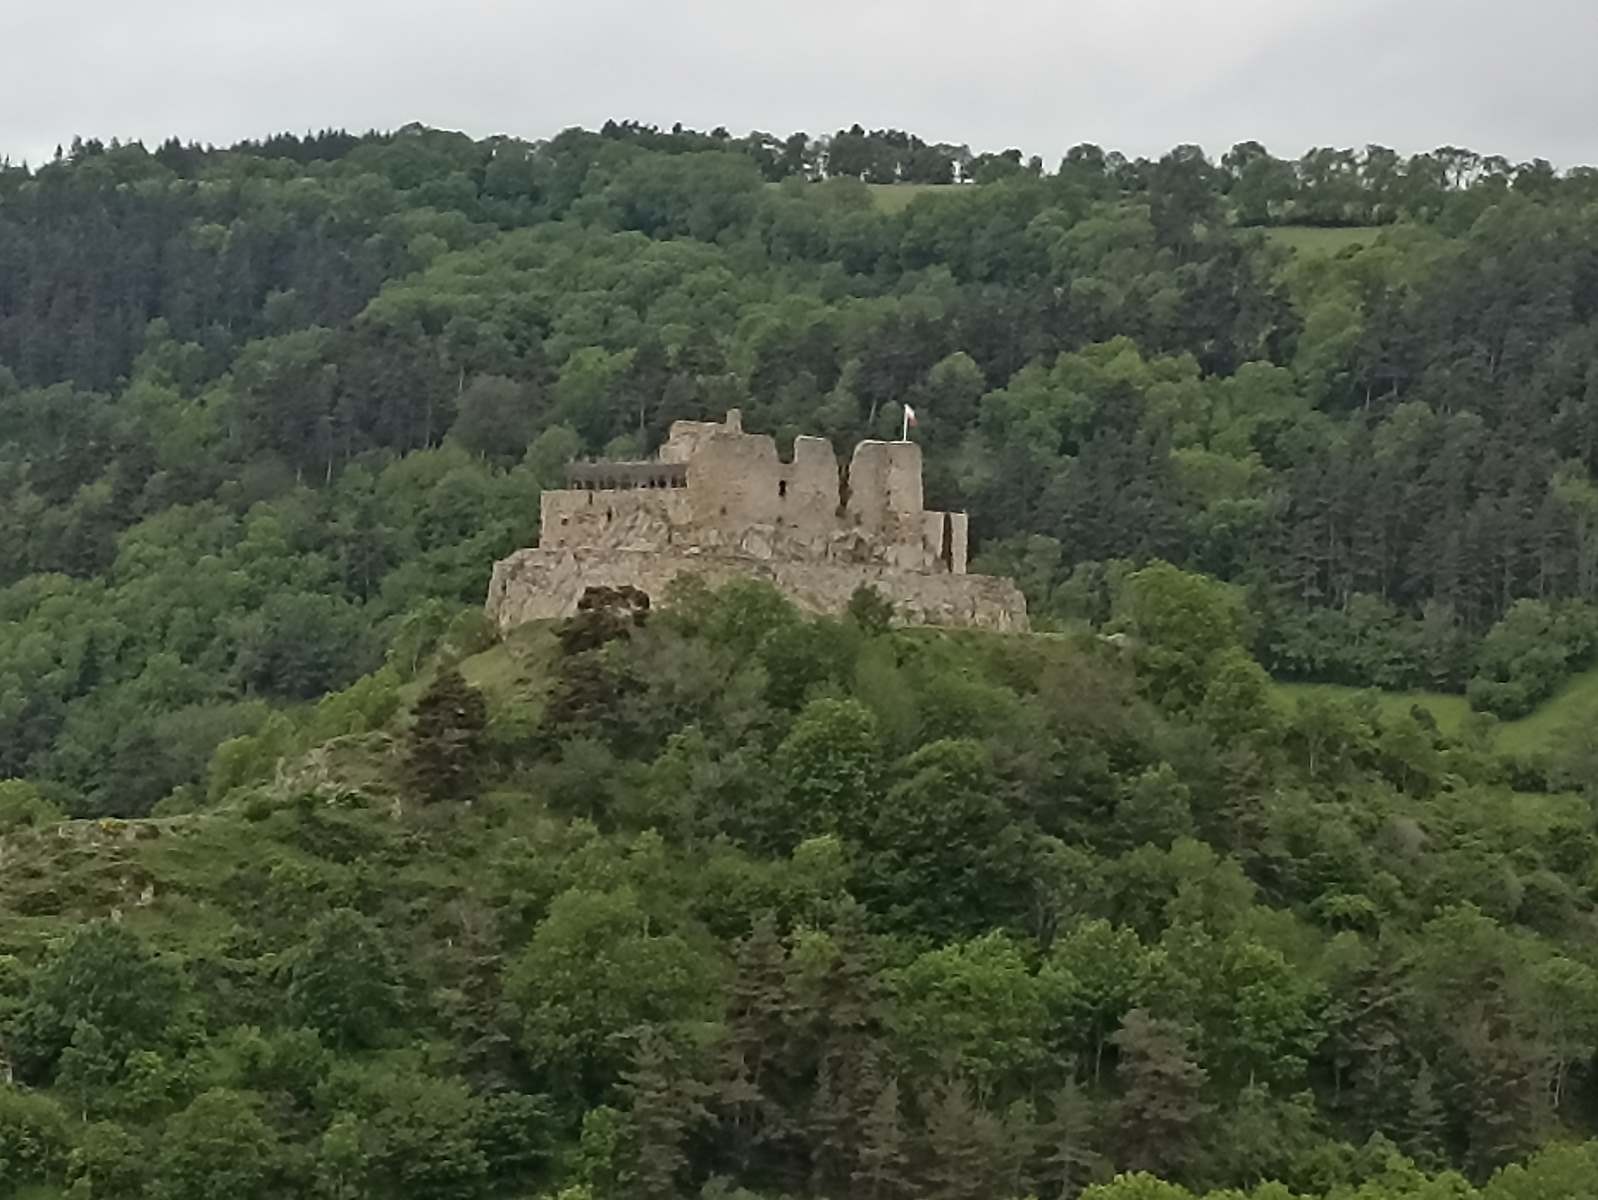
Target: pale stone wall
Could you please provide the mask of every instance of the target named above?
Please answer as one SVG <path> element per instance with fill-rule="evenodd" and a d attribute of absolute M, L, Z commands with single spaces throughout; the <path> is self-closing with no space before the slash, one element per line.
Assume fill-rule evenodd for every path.
<path fill-rule="evenodd" d="M 660 602 L 672 581 L 682 574 L 696 575 L 715 587 L 740 578 L 765 580 L 786 594 L 803 610 L 817 614 L 840 615 L 857 586 L 872 585 L 894 603 L 900 619 L 909 624 L 978 627 L 1000 631 L 1024 632 L 1028 627 L 1024 597 L 1010 580 L 989 576 L 909 573 L 882 566 L 751 559 L 720 555 L 617 550 L 531 549 L 518 552 L 495 565 L 486 612 L 502 631 L 532 621 L 570 617 L 587 587 L 638 587 Z"/>
<path fill-rule="evenodd" d="M 824 438 L 801 436 L 795 440 L 793 462 L 786 467 L 778 488 L 782 499 L 778 518 L 785 524 L 800 531 L 804 536 L 825 538 L 839 527 L 840 479 L 838 462 L 830 441 Z"/>
<path fill-rule="evenodd" d="M 707 529 L 739 529 L 753 524 L 774 525 L 780 510 L 780 484 L 785 472 L 773 440 L 767 436 L 716 436 L 703 441 L 688 465 L 689 477 L 688 490 L 692 498 L 696 519 Z"/>
<path fill-rule="evenodd" d="M 928 514 L 923 505 L 920 445 L 908 442 L 863 441 L 856 447 L 848 472 L 848 497 L 845 521 L 881 548 L 879 557 L 900 569 L 915 571 L 947 570 L 940 558 L 941 535 L 930 532 L 935 527 L 941 532 L 943 514 Z"/>
<path fill-rule="evenodd" d="M 627 490 L 576 490 L 546 491 L 541 497 L 540 546 L 547 548 L 602 546 L 624 549 L 663 549 L 691 539 L 696 525 L 686 489 L 639 489 Z"/>
<path fill-rule="evenodd" d="M 966 574 L 968 567 L 969 525 L 968 514 L 962 512 L 948 513 L 951 527 L 952 571 L 957 574 Z"/>
<path fill-rule="evenodd" d="M 713 436 L 724 434 L 742 434 L 741 411 L 734 409 L 727 413 L 724 422 L 703 422 L 684 420 L 675 421 L 670 428 L 667 441 L 662 446 L 658 454 L 660 462 L 685 463 L 690 461 L 703 443 Z"/>
<path fill-rule="evenodd" d="M 791 462 L 782 462 L 770 436 L 744 434 L 735 411 L 726 423 L 676 422 L 661 457 L 688 466 L 686 488 L 580 488 L 543 493 L 540 545 L 546 548 L 579 547 L 665 550 L 693 546 L 707 552 L 856 563 L 877 563 L 908 571 L 964 573 L 964 555 L 949 555 L 952 514 L 926 512 L 922 504 L 920 447 L 912 443 L 864 442 L 856 449 L 848 475 L 847 502 L 832 444 L 824 438 L 797 437 Z"/>

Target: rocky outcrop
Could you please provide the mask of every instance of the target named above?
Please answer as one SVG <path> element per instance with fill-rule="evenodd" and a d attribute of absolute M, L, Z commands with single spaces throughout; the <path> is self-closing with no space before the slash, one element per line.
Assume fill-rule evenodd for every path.
<path fill-rule="evenodd" d="M 572 615 L 587 588 L 633 586 L 659 601 L 678 575 L 695 575 L 714 587 L 736 579 L 759 579 L 773 584 L 804 610 L 816 614 L 843 614 L 854 591 L 863 584 L 872 586 L 893 603 L 900 619 L 909 624 L 976 627 L 1000 631 L 1025 631 L 1028 627 L 1024 596 L 1010 579 L 977 575 L 921 574 L 873 564 L 835 564 L 683 552 L 563 548 L 520 550 L 494 566 L 486 613 L 502 631 L 530 621 L 559 619 Z"/>

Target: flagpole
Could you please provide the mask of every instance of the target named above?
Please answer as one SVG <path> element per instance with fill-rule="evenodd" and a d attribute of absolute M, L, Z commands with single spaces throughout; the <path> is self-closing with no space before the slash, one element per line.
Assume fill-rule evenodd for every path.
<path fill-rule="evenodd" d="M 902 426 L 901 441 L 908 441 L 909 407 L 905 405 L 901 405 L 903 422 Z"/>

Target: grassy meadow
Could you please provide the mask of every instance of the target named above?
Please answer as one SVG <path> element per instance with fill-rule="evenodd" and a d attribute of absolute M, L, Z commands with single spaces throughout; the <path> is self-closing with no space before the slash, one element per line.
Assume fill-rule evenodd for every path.
<path fill-rule="evenodd" d="M 1349 227 L 1281 226 L 1262 230 L 1267 240 L 1302 255 L 1333 255 L 1352 246 L 1373 244 L 1382 231 L 1382 227 Z"/>
<path fill-rule="evenodd" d="M 1598 723 L 1598 666 L 1576 676 L 1531 714 L 1518 720 L 1502 722 L 1497 730 L 1500 749 L 1514 753 L 1532 753 L 1547 749 L 1556 732 L 1579 719 Z M 1388 692 L 1329 684 L 1279 683 L 1276 687 L 1277 694 L 1290 704 L 1302 697 L 1318 694 L 1350 698 L 1368 690 L 1383 713 L 1403 713 L 1416 704 L 1429 710 L 1443 732 L 1456 734 L 1471 711 L 1464 695 L 1424 691 Z"/>

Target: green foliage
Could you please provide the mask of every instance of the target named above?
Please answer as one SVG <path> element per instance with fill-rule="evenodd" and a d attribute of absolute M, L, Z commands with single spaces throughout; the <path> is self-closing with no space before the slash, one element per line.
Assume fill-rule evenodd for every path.
<path fill-rule="evenodd" d="M 997 795 L 991 764 L 983 747 L 971 741 L 945 740 L 926 745 L 904 762 L 901 780 L 890 787 L 860 837 L 864 852 L 854 888 L 904 929 L 925 929 L 946 937 L 1015 917 L 1024 908 L 1030 849 L 1023 833 L 1014 826 Z"/>
<path fill-rule="evenodd" d="M 486 704 L 480 692 L 466 683 L 454 668 L 442 670 L 423 693 L 414 708 L 407 755 L 407 775 L 419 795 L 428 800 L 469 799 L 487 724 Z"/>
<path fill-rule="evenodd" d="M 1043 992 L 1017 946 L 1004 935 L 998 934 L 924 953 L 891 979 L 895 995 L 894 1033 L 914 1064 L 930 1074 L 952 1056 L 984 1091 L 1006 1084 L 1013 1086 L 1025 1081 L 1044 1056 L 1047 1018 Z"/>
<path fill-rule="evenodd" d="M 1519 600 L 1483 640 L 1478 655 L 1478 673 L 1470 681 L 1468 692 L 1473 706 L 1506 718 L 1523 717 L 1564 682 L 1573 668 L 1584 667 L 1598 650 L 1598 607 L 1588 604 L 1550 606 L 1536 600 Z"/>
<path fill-rule="evenodd" d="M 631 889 L 606 892 L 571 890 L 557 896 L 524 951 L 508 969 L 505 991 L 520 1011 L 520 1038 L 528 1054 L 567 1087 L 587 1089 L 614 1075 L 626 1052 L 615 1043 L 615 1034 L 648 1024 L 686 1024 L 709 1015 L 707 987 L 714 979 L 714 968 L 680 934 L 654 930 L 649 916 Z"/>
<path fill-rule="evenodd" d="M 457 417 L 450 434 L 472 453 L 484 458 L 509 462 L 522 458 L 535 431 L 534 416 L 535 399 L 516 380 L 500 376 L 479 376 L 462 391 L 457 402 Z"/>
<path fill-rule="evenodd" d="M 1117 605 L 1117 619 L 1134 641 L 1142 679 L 1161 701 L 1191 705 L 1201 702 L 1212 687 L 1219 691 L 1215 706 L 1223 713 L 1236 702 L 1235 696 L 1245 688 L 1241 681 L 1228 681 L 1213 665 L 1218 656 L 1238 648 L 1243 641 L 1245 616 L 1240 599 L 1225 587 L 1159 562 L 1127 577 Z"/>
<path fill-rule="evenodd" d="M 535 143 L 428 131 L 276 138 L 226 149 L 83 143 L 39 170 L 0 167 L 0 1073 L 0 1188 L 110 1197 L 870 1196 L 1322 1197 L 1582 1195 L 1592 1174 L 1595 866 L 1589 696 L 1598 587 L 1591 174 L 1474 156 L 1320 149 L 1288 162 L 1249 142 L 1212 161 L 1194 146 L 1148 161 L 1080 145 L 1054 169 L 1017 151 L 973 155 L 895 129 L 746 137 L 616 123 Z M 975 560 L 1026 588 L 1039 638 L 894 628 L 882 599 L 862 591 L 842 621 L 810 620 L 770 586 L 678 587 L 646 624 L 632 611 L 500 643 L 480 611 L 489 563 L 534 539 L 538 496 L 585 454 L 648 455 L 675 422 L 742 406 L 751 429 L 892 437 L 903 404 L 917 408 L 929 504 L 972 512 Z M 1325 685 L 1280 706 L 1266 674 Z"/>
<path fill-rule="evenodd" d="M 142 1143 L 118 1124 L 100 1122 L 86 1128 L 69 1154 L 65 1175 L 71 1200 L 109 1200 L 114 1197 L 135 1197 L 143 1195 L 151 1174 L 151 1167 Z"/>
<path fill-rule="evenodd" d="M 84 1031 L 91 1031 L 106 1057 L 119 1058 L 132 1050 L 158 1044 L 170 1025 L 182 991 L 178 974 L 123 925 L 100 920 L 80 927 L 58 944 L 33 975 L 21 1017 L 21 1046 L 27 1059 L 43 1071 Z"/>
<path fill-rule="evenodd" d="M 423 1078 L 411 1073 L 366 1072 L 349 1072 L 333 1078 L 329 1086 L 340 1106 L 321 1141 L 326 1156 L 320 1165 L 324 1186 L 341 1187 L 357 1195 L 384 1194 L 414 1196 L 421 1200 L 467 1200 L 484 1194 L 491 1168 L 482 1144 L 489 1108 L 455 1080 Z M 507 1178 L 516 1179 L 521 1146 L 497 1146 L 508 1153 L 498 1161 Z"/>
<path fill-rule="evenodd" d="M 1098 919 L 1085 922 L 1063 934 L 1054 944 L 1041 974 L 1045 997 L 1062 1030 L 1065 1047 L 1083 1055 L 1092 1065 L 1093 1079 L 1100 1079 L 1105 1049 L 1127 1013 L 1147 1000 L 1161 958 L 1144 947 L 1134 932 Z"/>
<path fill-rule="evenodd" d="M 304 932 L 302 939 L 285 955 L 280 969 L 290 1018 L 314 1030 L 335 1047 L 369 1047 L 377 1044 L 400 1009 L 398 968 L 383 929 L 353 910 L 341 907 L 314 920 Z"/>
<path fill-rule="evenodd" d="M 880 735 L 874 715 L 856 700 L 813 700 L 795 719 L 791 731 L 774 752 L 773 767 L 784 791 L 786 828 L 803 836 L 844 831 L 856 833 L 869 823 L 880 789 Z"/>
<path fill-rule="evenodd" d="M 848 617 L 863 631 L 870 635 L 879 635 L 887 630 L 892 623 L 894 615 L 894 605 L 876 589 L 867 585 L 860 585 L 851 595 L 847 608 Z"/>
<path fill-rule="evenodd" d="M 8 1086 L 0 1086 L 0 1179 L 9 1187 L 24 1183 L 40 1183 L 58 1176 L 64 1164 L 70 1143 L 66 1118 L 57 1105 L 46 1097 L 30 1095 Z"/>
<path fill-rule="evenodd" d="M 38 788 L 23 780 L 0 780 L 0 834 L 52 824 L 63 819 L 61 811 L 40 793 Z"/>
<path fill-rule="evenodd" d="M 256 1099 L 246 1094 L 221 1090 L 204 1092 L 166 1125 L 155 1161 L 152 1200 L 203 1200 L 222 1195 L 236 1196 L 244 1200 L 264 1200 L 273 1195 L 284 1164 L 277 1137 L 261 1115 Z"/>

